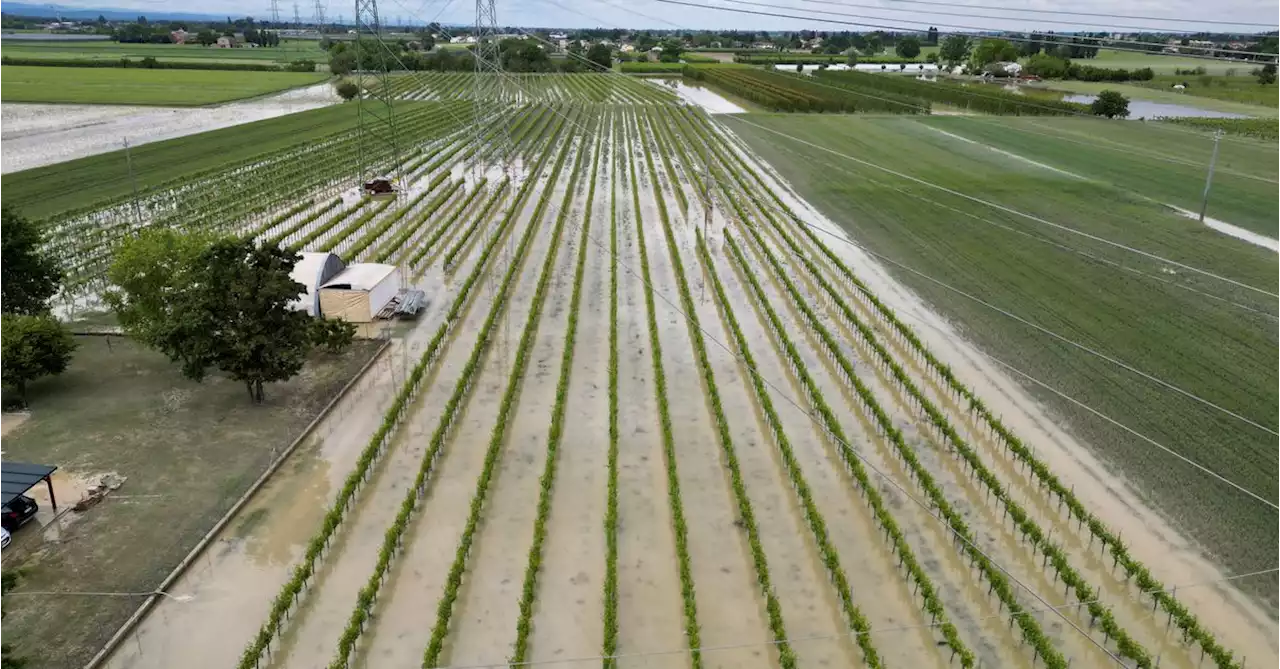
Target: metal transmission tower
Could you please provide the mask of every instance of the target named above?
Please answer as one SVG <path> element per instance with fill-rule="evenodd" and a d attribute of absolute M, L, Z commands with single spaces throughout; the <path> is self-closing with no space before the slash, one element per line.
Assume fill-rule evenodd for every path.
<path fill-rule="evenodd" d="M 325 17 L 326 9 L 324 0 L 316 0 L 314 10 L 314 19 L 317 27 L 323 34 L 323 30 L 325 23 Z"/>
<path fill-rule="evenodd" d="M 473 140 L 472 163 L 480 176 L 486 171 L 486 160 L 493 161 L 489 164 L 503 170 L 508 178 L 515 178 L 513 162 L 516 158 L 506 123 L 492 123 L 512 101 L 503 71 L 495 5 L 495 0 L 476 0 L 476 9 L 473 92 Z M 492 139 L 486 139 L 486 128 L 494 126 Z"/>
<path fill-rule="evenodd" d="M 271 7 L 272 27 L 278 30 L 280 25 L 280 15 L 279 0 L 271 0 Z"/>
<path fill-rule="evenodd" d="M 301 20 L 298 2 L 295 1 L 293 4 L 294 26 L 295 30 L 301 31 Z"/>
<path fill-rule="evenodd" d="M 355 0 L 356 72 L 362 92 L 357 98 L 358 133 L 357 152 L 357 180 L 362 184 L 381 173 L 391 179 L 397 193 L 403 193 L 402 157 L 397 130 L 392 89 L 389 71 L 396 56 L 382 39 L 377 0 Z"/>

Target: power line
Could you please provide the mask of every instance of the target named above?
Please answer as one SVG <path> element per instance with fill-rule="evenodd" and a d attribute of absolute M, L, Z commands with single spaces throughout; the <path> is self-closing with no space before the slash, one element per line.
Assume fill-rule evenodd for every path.
<path fill-rule="evenodd" d="M 1212 402 L 1182 388 L 1132 366 L 1122 361 L 1064 336 L 930 277 L 933 281 L 1017 321 L 1157 384 L 1224 413 L 1234 418 L 1273 435 L 1280 436 L 1279 433 L 1244 416 Z M 871 166 L 897 176 L 1012 213 L 1065 230 L 1080 234 L 1093 239 L 1175 265 L 1181 264 L 1086 233 L 977 198 L 844 154 L 759 125 L 735 116 L 734 120 L 777 134 L 792 140 L 865 165 Z M 1225 281 L 1237 284 L 1268 295 L 1272 294 L 1223 277 L 1218 277 Z M 836 237 L 854 246 L 860 246 L 850 240 Z M 1187 267 L 1193 271 L 1205 273 L 1205 271 Z M 801 222 L 815 229 L 821 229 L 807 223 Z M 534 35 L 529 35 L 535 39 L 541 39 Z"/>
<path fill-rule="evenodd" d="M 1079 12 L 1062 10 L 1049 10 L 981 5 L 966 4 L 964 6 L 976 9 L 1018 12 L 1040 14 L 1051 14 L 1107 18 L 1113 18 L 1125 20 L 1149 20 L 1153 21 L 1221 25 L 1229 25 L 1259 27 L 1274 30 L 1277 25 L 1271 24 L 1214 20 L 1125 15 L 1102 13 Z M 891 0 L 891 4 L 913 4 L 951 7 L 955 7 L 955 3 L 924 0 Z M 816 4 L 844 5 L 844 3 L 827 0 L 799 0 Z"/>
<path fill-rule="evenodd" d="M 1035 22 L 1039 23 L 1060 24 L 1074 26 L 1090 26 L 1101 28 L 1169 33 L 1172 29 L 1165 27 L 1137 26 L 1129 25 L 1125 26 L 1078 20 L 1070 20 L 996 15 L 929 10 L 928 15 L 951 16 L 1002 21 Z M 912 12 L 920 15 L 922 10 L 915 8 L 897 8 L 889 6 L 859 4 L 854 2 L 834 2 L 827 0 L 797 0 L 804 3 L 895 12 Z M 779 9 L 793 9 L 801 11 L 839 15 L 845 14 L 781 5 L 762 5 L 775 7 Z M 1046 38 L 1051 39 L 1059 37 L 1071 38 L 1076 36 L 1071 34 L 1057 34 L 1049 33 Z M 886 18 L 884 17 L 861 17 L 865 18 Z M 1210 46 L 1209 50 L 1218 50 Z"/>
<path fill-rule="evenodd" d="M 726 12 L 794 19 L 898 31 L 921 32 L 921 28 L 870 23 L 863 21 L 852 22 L 838 19 L 736 8 L 711 5 L 703 5 L 681 0 L 651 0 L 660 3 Z M 954 34 L 980 38 L 991 38 L 990 32 L 999 32 L 998 29 L 907 20 L 908 23 L 956 29 L 969 32 L 948 31 Z M 1142 53 L 1150 55 L 1174 55 L 1151 52 L 1141 49 L 1081 43 L 1081 46 L 1096 46 L 1116 51 Z M 1195 54 L 1179 54 L 1177 56 L 1229 62 L 1240 62 L 1240 60 Z M 1000 35 L 1001 39 L 1018 42 L 1044 43 L 1046 40 Z M 1268 57 L 1271 61 L 1254 61 L 1257 62 L 1274 62 L 1276 55 L 1253 52 L 1238 52 L 1251 55 Z M 721 0 L 728 3 L 770 6 L 744 0 Z M 884 20 L 884 17 L 865 17 L 874 20 Z M 854 17 L 858 15 L 840 13 L 841 16 Z M 838 14 L 833 12 L 824 12 L 830 14 Z"/>

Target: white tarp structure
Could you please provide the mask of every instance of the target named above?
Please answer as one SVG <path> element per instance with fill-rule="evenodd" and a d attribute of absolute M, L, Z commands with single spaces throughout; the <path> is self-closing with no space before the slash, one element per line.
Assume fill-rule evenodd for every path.
<path fill-rule="evenodd" d="M 344 270 L 345 264 L 339 257 L 332 253 L 316 252 L 303 252 L 300 259 L 295 265 L 290 275 L 293 280 L 304 285 L 305 291 L 289 305 L 292 309 L 306 311 L 309 316 L 317 316 L 321 313 L 319 291 L 321 286 Z"/>
<path fill-rule="evenodd" d="M 326 318 L 336 318 L 356 323 L 371 322 L 379 311 L 398 294 L 401 280 L 399 268 L 392 265 L 368 263 L 351 264 L 346 269 L 323 284 L 319 292 L 321 312 Z"/>

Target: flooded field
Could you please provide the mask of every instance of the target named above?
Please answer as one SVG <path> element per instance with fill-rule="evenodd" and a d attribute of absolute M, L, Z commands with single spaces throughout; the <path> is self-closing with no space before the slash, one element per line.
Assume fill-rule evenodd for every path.
<path fill-rule="evenodd" d="M 422 144 L 436 160 L 407 169 L 418 188 L 381 209 L 334 201 L 331 191 L 257 234 L 362 260 L 398 258 L 432 306 L 403 331 L 366 388 L 294 467 L 283 472 L 173 590 L 191 599 L 161 602 L 108 661 L 111 667 L 382 667 L 507 665 L 661 667 L 1031 667 L 1226 666 L 1216 643 L 1260 667 L 1277 661 L 1275 625 L 1052 421 L 1033 402 L 876 264 L 829 236 L 841 234 L 705 111 L 664 99 L 645 104 L 530 105 L 501 120 L 526 158 L 512 173 L 463 170 L 470 129 Z M 369 440 L 388 409 L 392 437 Z M 1159 580 L 1158 599 L 1138 584 Z"/>
<path fill-rule="evenodd" d="M 126 140 L 133 146 L 251 122 L 338 103 L 342 100 L 327 83 L 287 91 L 256 99 L 206 107 L 168 108 L 147 106 L 0 103 L 0 149 L 0 173 L 9 173 L 120 149 Z"/>

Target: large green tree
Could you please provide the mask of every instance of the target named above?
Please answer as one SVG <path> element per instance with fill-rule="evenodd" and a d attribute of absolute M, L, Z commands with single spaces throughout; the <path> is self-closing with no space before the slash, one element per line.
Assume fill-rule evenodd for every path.
<path fill-rule="evenodd" d="M 0 288 L 0 309 L 7 313 L 24 314 L 35 314 L 47 311 L 47 302 L 57 291 L 62 275 L 54 259 L 41 251 L 42 240 L 40 231 L 35 224 L 5 206 L 0 212 Z"/>
<path fill-rule="evenodd" d="M 217 240 L 165 230 L 151 230 L 121 245 L 107 274 L 114 287 L 106 296 L 128 334 L 180 364 L 183 375 L 201 381 L 214 368 L 244 383 L 252 401 L 262 402 L 265 383 L 287 380 L 299 372 L 316 339 L 312 319 L 289 306 L 305 288 L 289 276 L 298 254 L 274 245 L 255 246 L 252 241 L 233 238 Z"/>
<path fill-rule="evenodd" d="M 59 374 L 66 370 L 77 344 L 68 331 L 51 315 L 2 314 L 0 318 L 0 372 L 4 385 L 11 387 L 17 391 L 21 404 L 25 406 L 27 383 L 44 376 Z"/>
<path fill-rule="evenodd" d="M 1018 48 L 1008 41 L 1001 39 L 984 39 L 973 49 L 972 58 L 973 65 L 979 69 L 990 63 L 1016 61 L 1018 57 Z"/>
<path fill-rule="evenodd" d="M 950 35 L 942 40 L 939 50 L 939 59 L 949 68 L 953 68 L 965 62 L 968 58 L 972 45 L 970 38 L 963 35 Z"/>

